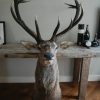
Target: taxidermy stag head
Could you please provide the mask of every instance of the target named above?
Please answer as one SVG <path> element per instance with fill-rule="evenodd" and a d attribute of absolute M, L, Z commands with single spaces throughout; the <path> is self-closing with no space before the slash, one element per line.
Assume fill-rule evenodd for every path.
<path fill-rule="evenodd" d="M 35 75 L 36 83 L 35 81 L 36 89 L 36 96 L 34 100 L 38 100 L 42 100 L 42 96 L 44 96 L 43 100 L 60 100 L 61 98 L 61 92 L 59 84 L 59 72 L 57 63 L 56 54 L 58 46 L 57 47 L 56 41 L 58 37 L 67 33 L 74 27 L 79 23 L 83 16 L 83 9 L 81 5 L 77 0 L 75 0 L 75 5 L 73 5 L 65 3 L 67 5 L 71 8 L 76 10 L 76 13 L 74 17 L 71 21 L 68 27 L 63 30 L 60 32 L 58 32 L 58 31 L 60 27 L 60 22 L 58 18 L 58 21 L 57 26 L 55 28 L 52 37 L 51 36 L 50 40 L 43 40 L 40 33 L 38 23 L 36 19 L 35 18 L 35 22 L 36 32 L 32 31 L 26 24 L 23 20 L 20 15 L 19 8 L 19 4 L 28 2 L 24 0 L 14 0 L 14 9 L 11 5 L 11 13 L 16 22 L 30 35 L 36 40 L 38 49 L 40 50 L 40 55 L 38 59 Z M 40 96 L 40 99 L 39 98 Z"/>
<path fill-rule="evenodd" d="M 11 12 L 13 17 L 18 24 L 30 35 L 36 40 L 37 44 L 38 45 L 42 43 L 47 42 L 43 40 L 40 33 L 38 23 L 36 19 L 35 20 L 36 32 L 35 32 L 28 27 L 23 20 L 20 15 L 19 8 L 19 4 L 28 2 L 29 1 L 21 0 L 14 0 L 14 10 L 12 6 L 11 7 Z M 68 8 L 76 9 L 76 13 L 74 19 L 73 17 L 73 21 L 72 19 L 68 27 L 63 30 L 62 31 L 58 33 L 59 27 L 60 29 L 60 23 L 58 18 L 58 21 L 57 25 L 50 40 L 47 41 L 50 42 L 55 42 L 57 38 L 58 37 L 64 34 L 68 33 L 68 31 L 69 31 L 75 26 L 79 23 L 82 18 L 83 14 L 83 10 L 81 4 L 78 4 L 80 3 L 76 0 L 75 0 L 75 4 L 77 5 L 71 5 L 66 3 L 64 3 L 70 7 Z"/>

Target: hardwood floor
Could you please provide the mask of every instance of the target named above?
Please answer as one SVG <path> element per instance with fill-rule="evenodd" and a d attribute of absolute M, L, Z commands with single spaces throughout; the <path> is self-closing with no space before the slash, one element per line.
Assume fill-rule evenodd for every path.
<path fill-rule="evenodd" d="M 34 84 L 24 84 L 26 83 L 22 84 L 2 84 L 1 82 L 0 87 L 0 100 L 32 100 L 32 97 L 33 91 L 32 91 L 34 87 Z M 78 93 L 77 91 L 78 89 L 77 85 L 70 83 L 61 83 L 62 95 L 62 100 L 75 100 L 76 96 Z M 100 82 L 92 82 L 88 84 L 88 88 L 86 98 L 86 100 L 100 100 Z"/>

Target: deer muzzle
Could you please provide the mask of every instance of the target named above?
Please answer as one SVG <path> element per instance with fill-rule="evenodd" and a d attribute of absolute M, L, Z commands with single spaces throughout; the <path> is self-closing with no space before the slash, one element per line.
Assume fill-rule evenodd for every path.
<path fill-rule="evenodd" d="M 53 60 L 51 59 L 55 56 L 51 53 L 45 53 L 44 56 L 46 59 L 51 60 Z"/>

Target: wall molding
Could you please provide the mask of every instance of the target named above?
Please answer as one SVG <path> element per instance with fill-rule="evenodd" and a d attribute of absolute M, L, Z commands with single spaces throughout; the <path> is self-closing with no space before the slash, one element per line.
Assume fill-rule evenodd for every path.
<path fill-rule="evenodd" d="M 33 77 L 22 77 L 18 76 L 20 77 L 0 77 L 0 83 L 34 83 L 35 82 L 35 78 Z M 72 76 L 60 76 L 60 82 L 71 82 L 73 78 Z M 92 81 L 100 81 L 100 75 L 89 75 L 89 79 L 87 80 Z"/>

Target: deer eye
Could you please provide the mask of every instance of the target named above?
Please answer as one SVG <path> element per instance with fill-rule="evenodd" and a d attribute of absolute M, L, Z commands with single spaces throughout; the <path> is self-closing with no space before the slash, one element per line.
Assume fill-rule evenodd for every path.
<path fill-rule="evenodd" d="M 58 46 L 55 48 L 58 49 Z"/>
<path fill-rule="evenodd" d="M 39 49 L 41 49 L 41 45 L 39 43 L 38 48 Z"/>
<path fill-rule="evenodd" d="M 42 46 L 45 48 L 49 48 L 49 46 L 47 45 Z"/>

